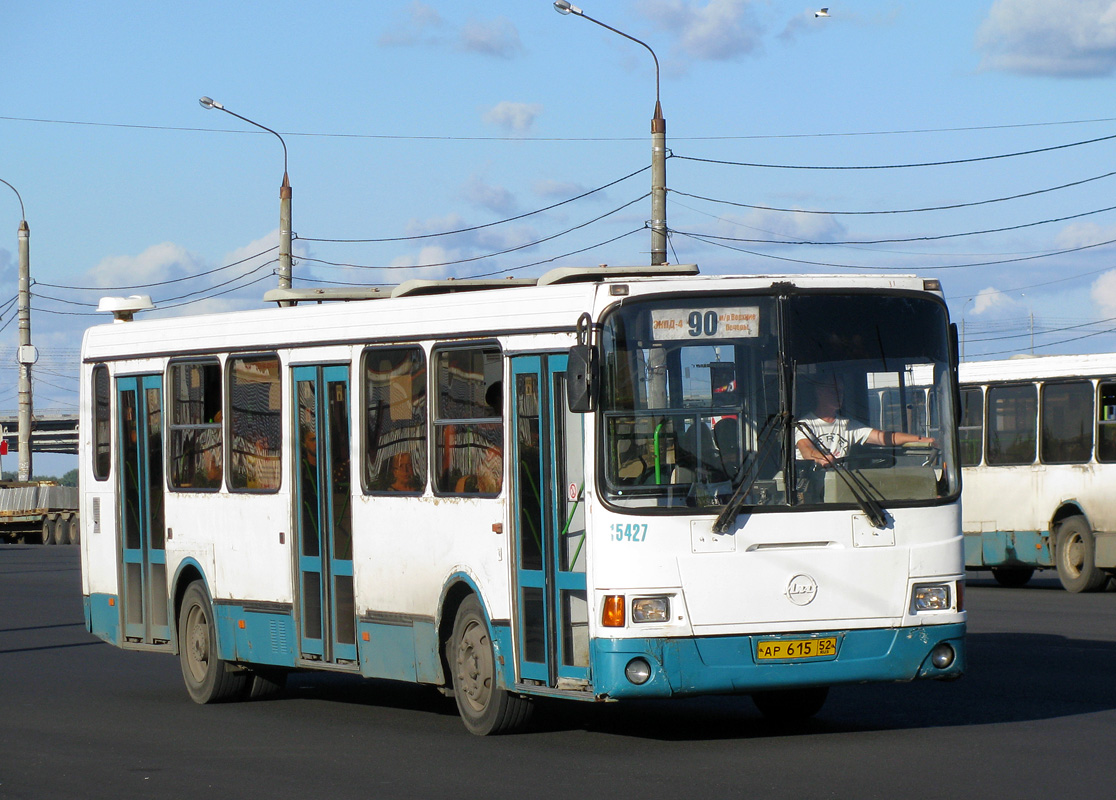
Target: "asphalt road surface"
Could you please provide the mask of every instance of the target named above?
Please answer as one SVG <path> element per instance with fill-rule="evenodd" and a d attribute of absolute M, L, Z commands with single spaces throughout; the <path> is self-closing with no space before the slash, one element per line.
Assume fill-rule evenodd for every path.
<path fill-rule="evenodd" d="M 84 632 L 77 547 L 0 546 L 0 798 L 531 798 L 794 798 L 1104 798 L 1116 797 L 1116 592 L 1070 596 L 1053 579 L 1039 578 L 1023 589 L 1005 589 L 972 575 L 966 597 L 970 614 L 968 675 L 958 682 L 837 687 L 817 719 L 792 732 L 771 727 L 745 697 L 599 705 L 551 702 L 540 707 L 530 731 L 513 736 L 478 738 L 465 732 L 451 701 L 424 687 L 315 674 L 294 675 L 284 695 L 272 700 L 201 707 L 188 700 L 174 656 L 120 651 Z"/>

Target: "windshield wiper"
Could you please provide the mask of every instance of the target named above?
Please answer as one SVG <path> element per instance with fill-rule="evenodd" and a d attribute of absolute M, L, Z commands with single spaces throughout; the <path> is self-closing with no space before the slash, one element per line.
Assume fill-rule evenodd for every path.
<path fill-rule="evenodd" d="M 750 464 L 741 476 L 741 481 L 712 526 L 713 533 L 724 533 L 728 531 L 745 504 L 748 494 L 758 477 L 760 467 L 772 441 L 778 441 L 776 433 L 782 429 L 789 417 L 786 412 L 782 412 L 768 419 L 760 433 L 758 448 Z"/>
<path fill-rule="evenodd" d="M 855 499 L 857 504 L 876 528 L 885 528 L 887 524 L 887 515 L 879 503 L 871 494 L 871 488 L 860 475 L 853 471 L 844 463 L 834 457 L 832 453 L 818 437 L 803 423 L 797 420 L 794 427 L 799 431 L 809 440 L 812 446 L 822 454 L 831 458 L 831 465 L 844 482 Z"/>

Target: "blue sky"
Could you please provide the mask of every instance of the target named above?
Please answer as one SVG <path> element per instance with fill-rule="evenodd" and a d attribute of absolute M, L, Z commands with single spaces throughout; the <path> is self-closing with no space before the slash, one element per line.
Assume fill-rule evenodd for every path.
<path fill-rule="evenodd" d="M 650 126 L 655 94 L 654 63 L 645 49 L 586 20 L 555 13 L 550 0 L 354 2 L 38 2 L 4 7 L 3 78 L 0 82 L 0 177 L 19 189 L 30 225 L 34 339 L 43 356 L 36 375 L 36 408 L 75 409 L 79 331 L 102 320 L 92 309 L 103 294 L 149 293 L 164 315 L 257 307 L 273 285 L 283 151 L 277 138 L 196 102 L 203 94 L 283 135 L 293 195 L 297 286 L 393 283 L 415 276 L 536 275 L 555 265 L 648 264 Z M 771 0 L 583 0 L 584 12 L 647 43 L 659 58 L 663 110 L 668 123 L 667 203 L 671 262 L 697 262 L 705 273 L 912 272 L 941 279 L 956 319 L 964 322 L 967 358 L 1036 353 L 1116 351 L 1116 244 L 1116 164 L 1116 111 L 1111 104 L 1116 55 L 1116 2 L 1106 0 L 831 1 L 828 19 L 814 16 L 817 6 Z M 15 194 L 0 184 L 0 304 L 15 296 L 19 207 Z M 15 408 L 14 322 L 0 330 L 1 408 Z"/>

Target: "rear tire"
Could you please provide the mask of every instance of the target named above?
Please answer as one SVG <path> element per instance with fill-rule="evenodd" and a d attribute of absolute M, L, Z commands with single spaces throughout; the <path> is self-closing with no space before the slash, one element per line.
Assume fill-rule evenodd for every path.
<path fill-rule="evenodd" d="M 821 709 L 826 701 L 829 687 L 811 687 L 805 688 L 760 691 L 752 694 L 753 702 L 766 719 L 779 724 L 795 724 L 803 722 L 815 716 Z"/>
<path fill-rule="evenodd" d="M 1009 588 L 1019 588 L 1027 584 L 1033 575 L 1035 569 L 1024 567 L 991 567 L 992 575 L 996 582 L 1001 586 Z"/>
<path fill-rule="evenodd" d="M 1108 581 L 1108 574 L 1095 565 L 1095 542 L 1092 530 L 1083 516 L 1077 515 L 1066 519 L 1058 526 L 1056 554 L 1057 573 L 1064 588 L 1071 593 L 1094 592 L 1103 588 Z"/>
<path fill-rule="evenodd" d="M 253 700 L 268 700 L 280 695 L 286 687 L 288 672 L 282 669 L 254 668 L 249 671 L 249 676 L 246 682 L 246 699 Z"/>
<path fill-rule="evenodd" d="M 227 701 L 243 697 L 248 689 L 247 682 L 250 676 L 247 671 L 234 672 L 228 663 L 217 657 L 216 628 L 210 600 L 202 582 L 196 581 L 188 586 L 184 595 L 179 615 L 178 636 L 180 665 L 188 693 L 194 702 L 204 704 Z"/>
<path fill-rule="evenodd" d="M 528 698 L 510 693 L 499 685 L 491 637 L 481 605 L 475 595 L 469 595 L 458 609 L 447 654 L 447 661 L 451 671 L 455 701 L 465 727 L 472 733 L 479 735 L 499 734 L 513 731 L 526 722 L 532 712 L 532 704 Z"/>

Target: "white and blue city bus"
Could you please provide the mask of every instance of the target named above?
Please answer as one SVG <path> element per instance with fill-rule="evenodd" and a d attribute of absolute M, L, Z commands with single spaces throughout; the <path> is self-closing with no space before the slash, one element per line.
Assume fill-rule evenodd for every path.
<path fill-rule="evenodd" d="M 907 276 L 700 276 L 694 266 L 557 269 L 535 280 L 409 282 L 387 291 L 276 290 L 281 307 L 172 319 L 131 320 L 127 301 L 115 300 L 119 320 L 87 330 L 82 349 L 81 424 L 82 582 L 88 630 L 120 648 L 177 653 L 190 697 L 202 704 L 275 692 L 291 671 L 315 669 L 435 685 L 453 696 L 467 728 L 478 735 L 512 730 L 526 720 L 535 696 L 597 701 L 750 693 L 762 712 L 784 719 L 816 714 L 833 684 L 958 678 L 964 667 L 963 565 L 955 426 L 955 346 L 938 282 Z M 823 469 L 795 457 L 812 386 L 840 381 L 847 415 L 868 421 L 881 387 L 939 409 L 901 424 L 934 445 L 858 446 Z"/>
<path fill-rule="evenodd" d="M 960 452 L 965 484 L 963 525 L 967 569 L 989 570 L 999 584 L 1015 588 L 1027 583 L 1035 571 L 1055 568 L 1063 587 L 1073 593 L 1103 590 L 1116 572 L 1116 506 L 1111 488 L 1116 477 L 1116 354 L 1029 356 L 1000 360 L 961 363 Z"/>

